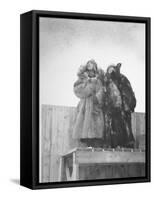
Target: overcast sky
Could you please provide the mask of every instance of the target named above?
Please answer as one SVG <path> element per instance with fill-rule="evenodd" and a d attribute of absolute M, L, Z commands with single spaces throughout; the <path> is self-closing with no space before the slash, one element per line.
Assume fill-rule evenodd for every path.
<path fill-rule="evenodd" d="M 102 69 L 106 70 L 107 66 L 113 63 L 121 62 L 122 64 L 121 71 L 130 81 L 137 99 L 137 105 L 135 111 L 141 112 L 145 112 L 145 24 L 136 23 L 109 22 L 86 20 L 67 19 L 49 18 L 45 18 L 41 17 L 40 20 L 40 103 L 43 104 L 57 105 L 72 106 L 76 106 L 79 100 L 73 93 L 73 83 L 78 79 L 76 74 L 80 65 L 85 64 L 88 60 L 93 58 Z"/>

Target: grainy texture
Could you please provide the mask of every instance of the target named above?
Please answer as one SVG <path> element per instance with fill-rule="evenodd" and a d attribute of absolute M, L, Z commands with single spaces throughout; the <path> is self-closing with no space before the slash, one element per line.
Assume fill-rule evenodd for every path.
<path fill-rule="evenodd" d="M 78 146 L 78 140 L 73 138 L 72 137 L 73 126 L 75 121 L 75 114 L 76 108 L 74 107 L 57 106 L 47 105 L 42 105 L 41 116 L 41 136 L 40 140 L 41 150 L 41 178 L 40 182 L 54 182 L 59 181 L 60 163 L 60 156 L 67 152 L 73 148 Z M 134 136 L 136 140 L 136 147 L 140 147 L 145 148 L 144 144 L 145 138 L 145 114 L 143 113 L 136 113 L 132 114 L 132 127 Z"/>
<path fill-rule="evenodd" d="M 61 171 L 60 178 L 62 178 L 58 180 L 64 181 L 73 180 L 82 180 L 111 178 L 136 177 L 140 177 L 145 175 L 145 151 L 142 151 L 138 149 L 134 149 L 134 150 L 126 148 L 120 149 L 106 149 L 98 148 L 94 149 L 84 148 L 76 148 L 61 157 L 64 159 L 61 163 L 63 171 Z"/>
<path fill-rule="evenodd" d="M 78 151 L 76 154 L 76 156 L 77 162 L 85 164 L 92 163 L 126 163 L 145 163 L 145 153 L 143 152 L 127 152 L 121 151 L 123 152 L 117 151 L 112 152 L 110 151 L 103 151 L 105 152 L 100 151 L 96 152 L 98 151 L 91 152 L 85 151 Z"/>
<path fill-rule="evenodd" d="M 68 151 L 69 149 L 73 148 L 77 145 L 77 141 L 73 139 L 72 138 L 72 131 L 74 122 L 75 114 L 75 108 L 71 107 L 70 107 L 44 105 L 42 107 L 42 118 L 41 139 L 40 141 L 41 145 L 41 155 L 42 161 L 41 165 L 42 173 L 41 178 L 41 182 L 58 181 L 59 171 L 60 157 L 63 153 Z"/>
<path fill-rule="evenodd" d="M 119 178 L 134 177 L 138 177 L 145 176 L 145 164 L 143 163 L 125 163 L 121 164 L 115 164 L 114 165 L 110 164 L 106 164 L 82 165 L 80 167 L 80 180 L 90 180 L 98 179 Z"/>

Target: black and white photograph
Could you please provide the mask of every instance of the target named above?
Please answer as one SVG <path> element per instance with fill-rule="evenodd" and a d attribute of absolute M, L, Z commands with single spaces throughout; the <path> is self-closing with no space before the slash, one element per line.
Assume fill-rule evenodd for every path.
<path fill-rule="evenodd" d="M 129 22 L 106 20 L 77 19 L 49 17 L 40 16 L 39 19 L 39 121 L 39 183 L 46 183 L 76 181 L 103 180 L 130 178 L 138 178 L 146 176 L 146 125 L 145 121 L 146 107 L 146 24 L 139 22 Z"/>
<path fill-rule="evenodd" d="M 152 86 L 154 85 L 154 69 L 152 65 L 152 51 L 154 47 L 154 41 L 151 34 L 154 30 L 153 0 L 144 1 L 132 0 L 127 1 L 119 0 L 110 0 L 106 1 L 98 0 L 91 1 L 53 0 L 40 1 L 36 0 L 20 0 L 8 1 L 1 1 L 1 8 L 0 17 L 1 21 L 0 42 L 1 61 L 0 86 L 1 96 L 0 111 L 1 117 L 0 131 L 1 135 L 0 144 L 0 199 L 31 200 L 31 199 L 42 200 L 54 199 L 59 200 L 90 200 L 99 199 L 112 200 L 116 199 L 121 200 L 151 200 L 154 192 L 154 183 L 152 179 L 154 164 L 152 160 L 154 152 L 153 138 L 154 122 L 153 124 L 154 114 L 152 104 L 154 97 Z"/>

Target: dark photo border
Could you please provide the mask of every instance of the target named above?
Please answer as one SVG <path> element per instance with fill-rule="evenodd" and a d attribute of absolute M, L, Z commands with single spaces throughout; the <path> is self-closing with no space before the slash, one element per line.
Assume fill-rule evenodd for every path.
<path fill-rule="evenodd" d="M 151 101 L 151 77 L 150 67 L 151 51 L 150 43 L 151 37 L 151 32 L 150 27 L 151 25 L 150 18 L 146 17 L 123 16 L 113 15 L 91 14 L 77 13 L 65 12 L 43 11 L 34 10 L 20 15 L 20 21 L 20 103 L 20 149 L 20 185 L 33 189 L 58 188 L 66 187 L 89 186 L 100 185 L 129 183 L 150 182 L 151 174 L 150 176 L 151 157 L 150 153 L 151 143 L 150 135 L 151 117 L 150 107 Z M 146 43 L 145 48 L 146 52 L 145 67 L 146 93 L 145 100 L 146 104 L 145 117 L 146 122 L 145 126 L 146 134 L 146 173 L 145 177 L 122 178 L 114 179 L 101 179 L 93 180 L 75 181 L 59 182 L 39 183 L 39 114 L 39 17 L 51 17 L 71 19 L 92 20 L 122 22 L 145 23 L 145 39 Z"/>

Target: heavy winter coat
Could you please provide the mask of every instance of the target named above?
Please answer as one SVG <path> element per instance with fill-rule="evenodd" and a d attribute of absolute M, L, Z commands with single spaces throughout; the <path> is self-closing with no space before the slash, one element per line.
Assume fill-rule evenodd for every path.
<path fill-rule="evenodd" d="M 108 73 L 106 76 L 108 81 L 106 83 L 106 101 L 107 107 L 105 115 L 106 129 L 106 139 L 109 146 L 114 147 L 120 146 L 125 147 L 133 147 L 134 145 L 134 138 L 131 125 L 131 113 L 134 112 L 134 109 L 136 105 L 136 99 L 133 90 L 129 81 L 125 76 L 121 74 L 117 66 L 113 66 L 112 68 L 112 72 L 111 72 L 108 77 Z"/>
<path fill-rule="evenodd" d="M 80 139 L 87 138 L 103 138 L 104 132 L 104 120 L 102 106 L 103 99 L 103 95 L 104 93 L 102 84 L 100 80 L 96 78 L 86 79 L 80 79 L 80 78 L 75 82 L 74 87 L 74 92 L 77 97 L 81 99 L 77 107 L 76 114 L 75 127 L 74 125 L 73 137 L 76 138 Z"/>

